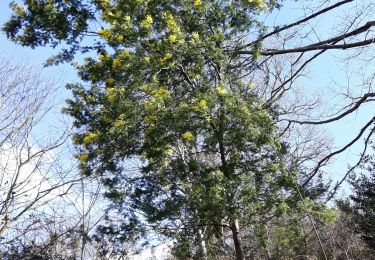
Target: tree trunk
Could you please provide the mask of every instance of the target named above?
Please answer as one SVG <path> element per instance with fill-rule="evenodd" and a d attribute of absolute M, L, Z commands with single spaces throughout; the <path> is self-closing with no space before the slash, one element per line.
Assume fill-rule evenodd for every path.
<path fill-rule="evenodd" d="M 244 260 L 245 258 L 245 257 L 241 243 L 241 240 L 239 234 L 239 228 L 238 219 L 236 219 L 231 225 L 232 235 L 235 249 L 236 257 L 237 260 Z"/>
<path fill-rule="evenodd" d="M 200 245 L 202 253 L 202 259 L 206 260 L 207 259 L 208 259 L 207 253 L 207 249 L 206 244 L 205 242 L 203 233 L 201 229 L 199 229 L 198 232 L 199 233 Z"/>
<path fill-rule="evenodd" d="M 222 219 L 221 224 L 221 225 L 222 226 L 218 227 L 218 237 L 221 242 L 222 251 L 225 253 L 226 247 L 225 241 L 224 230 L 224 222 Z"/>

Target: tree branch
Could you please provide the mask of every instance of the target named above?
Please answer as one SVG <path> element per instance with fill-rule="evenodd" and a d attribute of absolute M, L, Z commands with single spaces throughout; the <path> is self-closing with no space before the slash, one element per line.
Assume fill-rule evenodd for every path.
<path fill-rule="evenodd" d="M 289 123 L 306 124 L 316 125 L 330 123 L 338 120 L 344 117 L 358 109 L 361 105 L 362 103 L 366 102 L 367 99 L 371 97 L 375 97 L 375 93 L 368 93 L 364 95 L 363 96 L 363 97 L 358 100 L 353 107 L 349 109 L 343 113 L 337 116 L 326 120 L 318 121 L 310 121 L 306 120 L 306 121 L 293 120 L 289 120 L 285 119 L 286 120 L 279 120 L 282 121 L 288 121 Z"/>
<path fill-rule="evenodd" d="M 318 16 L 336 8 L 340 6 L 355 1 L 353 0 L 344 0 L 326 8 L 321 10 L 293 23 L 286 25 L 276 29 L 273 31 L 260 37 L 254 41 L 242 47 L 241 49 L 252 46 L 269 37 L 279 33 L 295 26 L 299 25 L 312 19 Z"/>
<path fill-rule="evenodd" d="M 306 186 L 317 173 L 320 168 L 323 164 L 323 163 L 327 162 L 334 156 L 344 151 L 350 147 L 361 138 L 361 137 L 367 129 L 369 127 L 375 122 L 375 115 L 360 131 L 358 135 L 350 142 L 342 148 L 336 151 L 331 153 L 321 160 L 319 162 L 313 171 L 311 175 L 307 178 L 303 184 L 303 186 Z"/>

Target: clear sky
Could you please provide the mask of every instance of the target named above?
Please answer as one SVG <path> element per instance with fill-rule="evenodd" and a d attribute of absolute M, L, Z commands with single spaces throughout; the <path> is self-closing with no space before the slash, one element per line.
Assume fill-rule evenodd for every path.
<path fill-rule="evenodd" d="M 306 94 L 319 93 L 327 97 L 327 105 L 333 105 L 339 102 L 341 97 L 338 93 L 342 90 L 339 85 L 345 86 L 348 82 L 345 74 L 341 69 L 345 67 L 340 59 L 342 55 L 340 51 L 335 51 L 325 55 L 314 62 L 310 69 L 310 76 L 299 83 L 303 85 Z M 375 108 L 375 104 L 368 104 L 357 112 L 344 120 L 332 124 L 326 127 L 326 131 L 334 138 L 335 146 L 339 146 L 347 143 L 356 135 L 363 124 L 369 120 L 374 114 Z M 57 52 L 49 48 L 42 47 L 34 49 L 24 48 L 16 45 L 7 40 L 4 34 L 0 34 L 0 49 L 1 53 L 12 56 L 16 59 L 26 60 L 35 66 L 41 67 L 48 57 Z M 332 164 L 328 168 L 332 174 L 328 176 L 334 180 L 338 180 L 344 174 L 348 164 L 354 164 L 363 144 L 360 143 L 350 148 L 347 152 L 336 158 Z M 76 82 L 78 79 L 74 70 L 69 64 L 54 67 L 43 68 L 45 74 L 57 80 L 62 86 L 69 82 Z M 281 13 L 271 18 L 281 22 L 285 22 L 301 15 L 301 10 L 297 8 L 299 2 L 289 1 L 284 4 L 289 9 L 282 9 Z M 341 10 L 324 18 L 318 25 L 328 28 L 335 29 L 331 28 L 339 17 L 348 10 Z M 10 1 L 4 0 L 0 2 L 0 24 L 4 23 L 10 15 L 10 11 L 8 7 Z M 57 103 L 62 106 L 64 100 L 69 96 L 69 92 L 62 88 L 60 97 Z M 355 75 L 348 84 L 355 84 L 358 79 Z M 374 67 L 371 63 L 366 67 L 371 71 Z"/>

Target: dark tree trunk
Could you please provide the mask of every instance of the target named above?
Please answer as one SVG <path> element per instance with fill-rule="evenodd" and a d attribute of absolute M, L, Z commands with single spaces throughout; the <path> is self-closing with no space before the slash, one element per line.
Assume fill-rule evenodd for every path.
<path fill-rule="evenodd" d="M 244 260 L 245 258 L 245 257 L 241 243 L 241 239 L 239 235 L 239 226 L 237 218 L 231 225 L 232 235 L 235 249 L 236 257 L 237 260 Z"/>

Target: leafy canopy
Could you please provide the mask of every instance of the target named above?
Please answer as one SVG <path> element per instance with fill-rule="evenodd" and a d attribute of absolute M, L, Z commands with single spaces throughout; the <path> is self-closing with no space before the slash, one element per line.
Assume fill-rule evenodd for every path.
<path fill-rule="evenodd" d="M 263 32 L 265 28 L 256 18 L 262 11 L 267 12 L 280 5 L 272 0 L 222 0 L 218 1 L 198 0 L 98 0 L 86 1 L 64 0 L 24 0 L 25 6 L 12 4 L 14 14 L 3 28 L 11 39 L 23 45 L 32 47 L 65 44 L 68 48 L 49 60 L 50 64 L 62 61 L 71 61 L 77 51 L 96 50 L 97 55 L 85 59 L 84 64 L 76 65 L 81 78 L 86 84 L 72 84 L 68 86 L 73 91 L 73 97 L 64 111 L 74 117 L 77 130 L 73 140 L 77 146 L 81 172 L 87 175 L 103 175 L 104 184 L 108 187 L 108 195 L 121 211 L 125 212 L 127 231 L 123 236 L 137 235 L 135 231 L 144 219 L 163 234 L 168 235 L 182 225 L 193 230 L 201 226 L 230 223 L 241 217 L 244 224 L 250 225 L 266 215 L 270 216 L 281 215 L 302 205 L 294 188 L 299 177 L 298 169 L 290 169 L 286 162 L 287 148 L 279 139 L 276 125 L 278 108 L 265 105 L 254 90 L 254 83 L 247 77 L 258 68 L 257 60 L 259 44 L 253 44 L 253 57 L 241 57 L 237 52 L 245 43 Z M 138 168 L 131 167 L 130 160 L 136 161 Z M 110 227 L 102 232 L 115 232 Z M 287 234 L 287 230 L 282 229 L 279 233 Z M 93 34 L 93 40 L 84 40 Z"/>
<path fill-rule="evenodd" d="M 141 208 L 148 213 L 151 221 L 160 221 L 180 215 L 182 210 L 188 212 L 197 212 L 201 221 L 219 222 L 229 214 L 240 215 L 237 203 L 249 197 L 256 192 L 253 186 L 242 185 L 246 181 L 251 181 L 257 174 L 259 183 L 269 175 L 270 181 L 279 168 L 277 156 L 282 147 L 276 135 L 275 118 L 271 111 L 263 108 L 263 103 L 253 92 L 254 83 L 247 81 L 245 75 L 257 65 L 255 60 L 246 61 L 232 52 L 241 44 L 241 38 L 258 24 L 255 18 L 260 10 L 271 7 L 273 3 L 254 1 L 147 1 L 123 1 L 113 2 L 103 1 L 98 3 L 101 18 L 108 26 L 99 30 L 98 35 L 112 48 L 100 49 L 98 59 L 88 58 L 85 64 L 79 66 L 80 76 L 91 84 L 89 88 L 79 85 L 70 85 L 76 99 L 68 101 L 69 106 L 65 111 L 74 117 L 76 126 L 83 130 L 73 138 L 80 149 L 79 157 L 82 171 L 89 175 L 93 173 L 100 174 L 125 170 L 124 159 L 137 159 L 143 162 L 142 170 L 126 175 L 127 183 L 133 183 L 126 196 L 123 189 L 116 187 L 118 177 L 107 182 L 114 190 L 108 195 L 113 199 L 132 196 L 132 207 Z M 280 180 L 276 177 L 273 184 L 259 193 L 279 189 L 274 186 Z M 244 188 L 237 194 L 236 190 L 241 184 Z"/>

